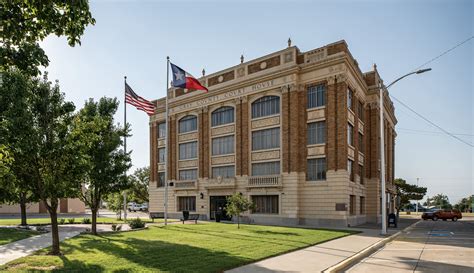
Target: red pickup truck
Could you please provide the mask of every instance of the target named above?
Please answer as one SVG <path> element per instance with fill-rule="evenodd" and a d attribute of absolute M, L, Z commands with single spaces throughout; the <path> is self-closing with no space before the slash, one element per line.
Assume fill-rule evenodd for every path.
<path fill-rule="evenodd" d="M 422 217 L 424 220 L 431 219 L 436 222 L 438 219 L 442 219 L 444 221 L 450 219 L 453 221 L 457 221 L 457 220 L 462 218 L 462 213 L 458 210 L 440 210 L 430 213 L 423 213 Z"/>

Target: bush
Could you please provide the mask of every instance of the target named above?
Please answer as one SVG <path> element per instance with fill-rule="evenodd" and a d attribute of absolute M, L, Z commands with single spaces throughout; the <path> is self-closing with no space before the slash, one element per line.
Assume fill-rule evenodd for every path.
<path fill-rule="evenodd" d="M 113 231 L 120 231 L 122 227 L 122 225 L 114 224 L 112 224 L 111 227 Z"/>
<path fill-rule="evenodd" d="M 69 218 L 68 221 L 69 224 L 74 224 L 75 220 L 75 218 Z"/>
<path fill-rule="evenodd" d="M 82 220 L 82 224 L 91 224 L 91 219 L 89 218 L 83 218 Z"/>
<path fill-rule="evenodd" d="M 60 218 L 58 223 L 60 224 L 58 225 L 62 225 L 65 224 L 66 220 L 64 218 Z"/>
<path fill-rule="evenodd" d="M 136 229 L 145 227 L 145 222 L 141 220 L 141 219 L 137 217 L 137 218 L 132 220 L 128 223 L 131 229 Z"/>

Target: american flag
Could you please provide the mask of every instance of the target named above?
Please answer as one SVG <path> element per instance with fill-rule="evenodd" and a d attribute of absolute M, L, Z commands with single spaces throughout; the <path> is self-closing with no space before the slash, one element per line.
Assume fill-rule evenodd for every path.
<path fill-rule="evenodd" d="M 134 106 L 139 110 L 141 110 L 145 112 L 149 115 L 153 115 L 155 111 L 155 107 L 153 103 L 137 95 L 127 83 L 125 83 L 125 102 Z"/>

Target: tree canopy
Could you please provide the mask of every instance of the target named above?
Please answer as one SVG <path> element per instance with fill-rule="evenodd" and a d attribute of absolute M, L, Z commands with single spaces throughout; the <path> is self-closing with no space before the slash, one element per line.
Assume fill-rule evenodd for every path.
<path fill-rule="evenodd" d="M 84 190 L 82 191 L 81 198 L 90 208 L 92 212 L 92 233 L 96 234 L 96 222 L 97 212 L 103 197 L 110 193 L 118 192 L 128 187 L 128 182 L 125 174 L 131 165 L 130 153 L 126 153 L 121 148 L 123 143 L 122 138 L 127 135 L 127 129 L 119 126 L 114 123 L 114 116 L 118 108 L 119 103 L 116 98 L 109 98 L 103 97 L 97 102 L 90 98 L 74 119 L 73 128 L 73 139 L 76 143 L 80 143 L 82 151 L 86 155 L 87 167 L 87 174 L 84 180 Z"/>
<path fill-rule="evenodd" d="M 422 200 L 427 191 L 427 188 L 409 184 L 403 179 L 399 178 L 397 178 L 394 182 L 397 187 L 398 194 L 400 197 L 400 207 L 403 207 L 410 203 L 410 200 L 415 200 L 417 201 Z"/>
<path fill-rule="evenodd" d="M 444 194 L 438 194 L 428 199 L 427 199 L 426 203 L 425 201 L 426 206 L 434 206 L 441 209 L 450 209 L 452 208 L 452 204 L 451 206 L 448 196 Z"/>
<path fill-rule="evenodd" d="M 455 204 L 454 208 L 455 208 L 463 212 L 469 212 L 472 208 L 473 201 L 474 197 L 474 195 L 471 195 L 471 196 L 464 198 L 462 198 L 459 202 Z"/>
<path fill-rule="evenodd" d="M 133 202 L 140 203 L 149 202 L 148 188 L 150 179 L 150 169 L 147 165 L 147 167 L 139 168 L 134 171 L 133 175 L 129 176 L 130 183 L 128 193 L 128 200 Z"/>
<path fill-rule="evenodd" d="M 87 0 L 76 0 L 72 1 L 54 0 L 27 1 L 21 0 L 10 0 L 6 1 L 0 1 L 0 19 L 2 23 L 0 30 L 1 40 L 0 44 L 1 58 L 1 66 L 5 71 L 7 67 L 16 67 L 27 74 L 35 76 L 39 74 L 38 66 L 47 66 L 49 62 L 48 58 L 43 50 L 38 43 L 51 34 L 58 36 L 66 36 L 69 45 L 74 46 L 80 43 L 80 38 L 89 24 L 95 24 L 95 20 L 92 16 L 89 10 L 89 4 Z"/>
<path fill-rule="evenodd" d="M 227 198 L 227 204 L 225 208 L 226 211 L 229 216 L 237 216 L 238 228 L 240 228 L 240 219 L 241 213 L 245 212 L 254 208 L 255 207 L 253 203 L 241 194 L 239 193 L 234 193 L 234 194 L 228 197 Z"/>

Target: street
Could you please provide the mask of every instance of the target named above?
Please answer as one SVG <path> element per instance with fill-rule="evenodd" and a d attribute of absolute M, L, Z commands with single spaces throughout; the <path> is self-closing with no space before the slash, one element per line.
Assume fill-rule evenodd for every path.
<path fill-rule="evenodd" d="M 436 222 L 431 220 L 419 222 L 415 227 L 409 229 L 394 240 L 378 251 L 346 271 L 351 273 L 360 272 L 468 272 L 472 273 L 474 269 L 474 217 L 467 217 L 457 222 L 437 220 Z"/>

